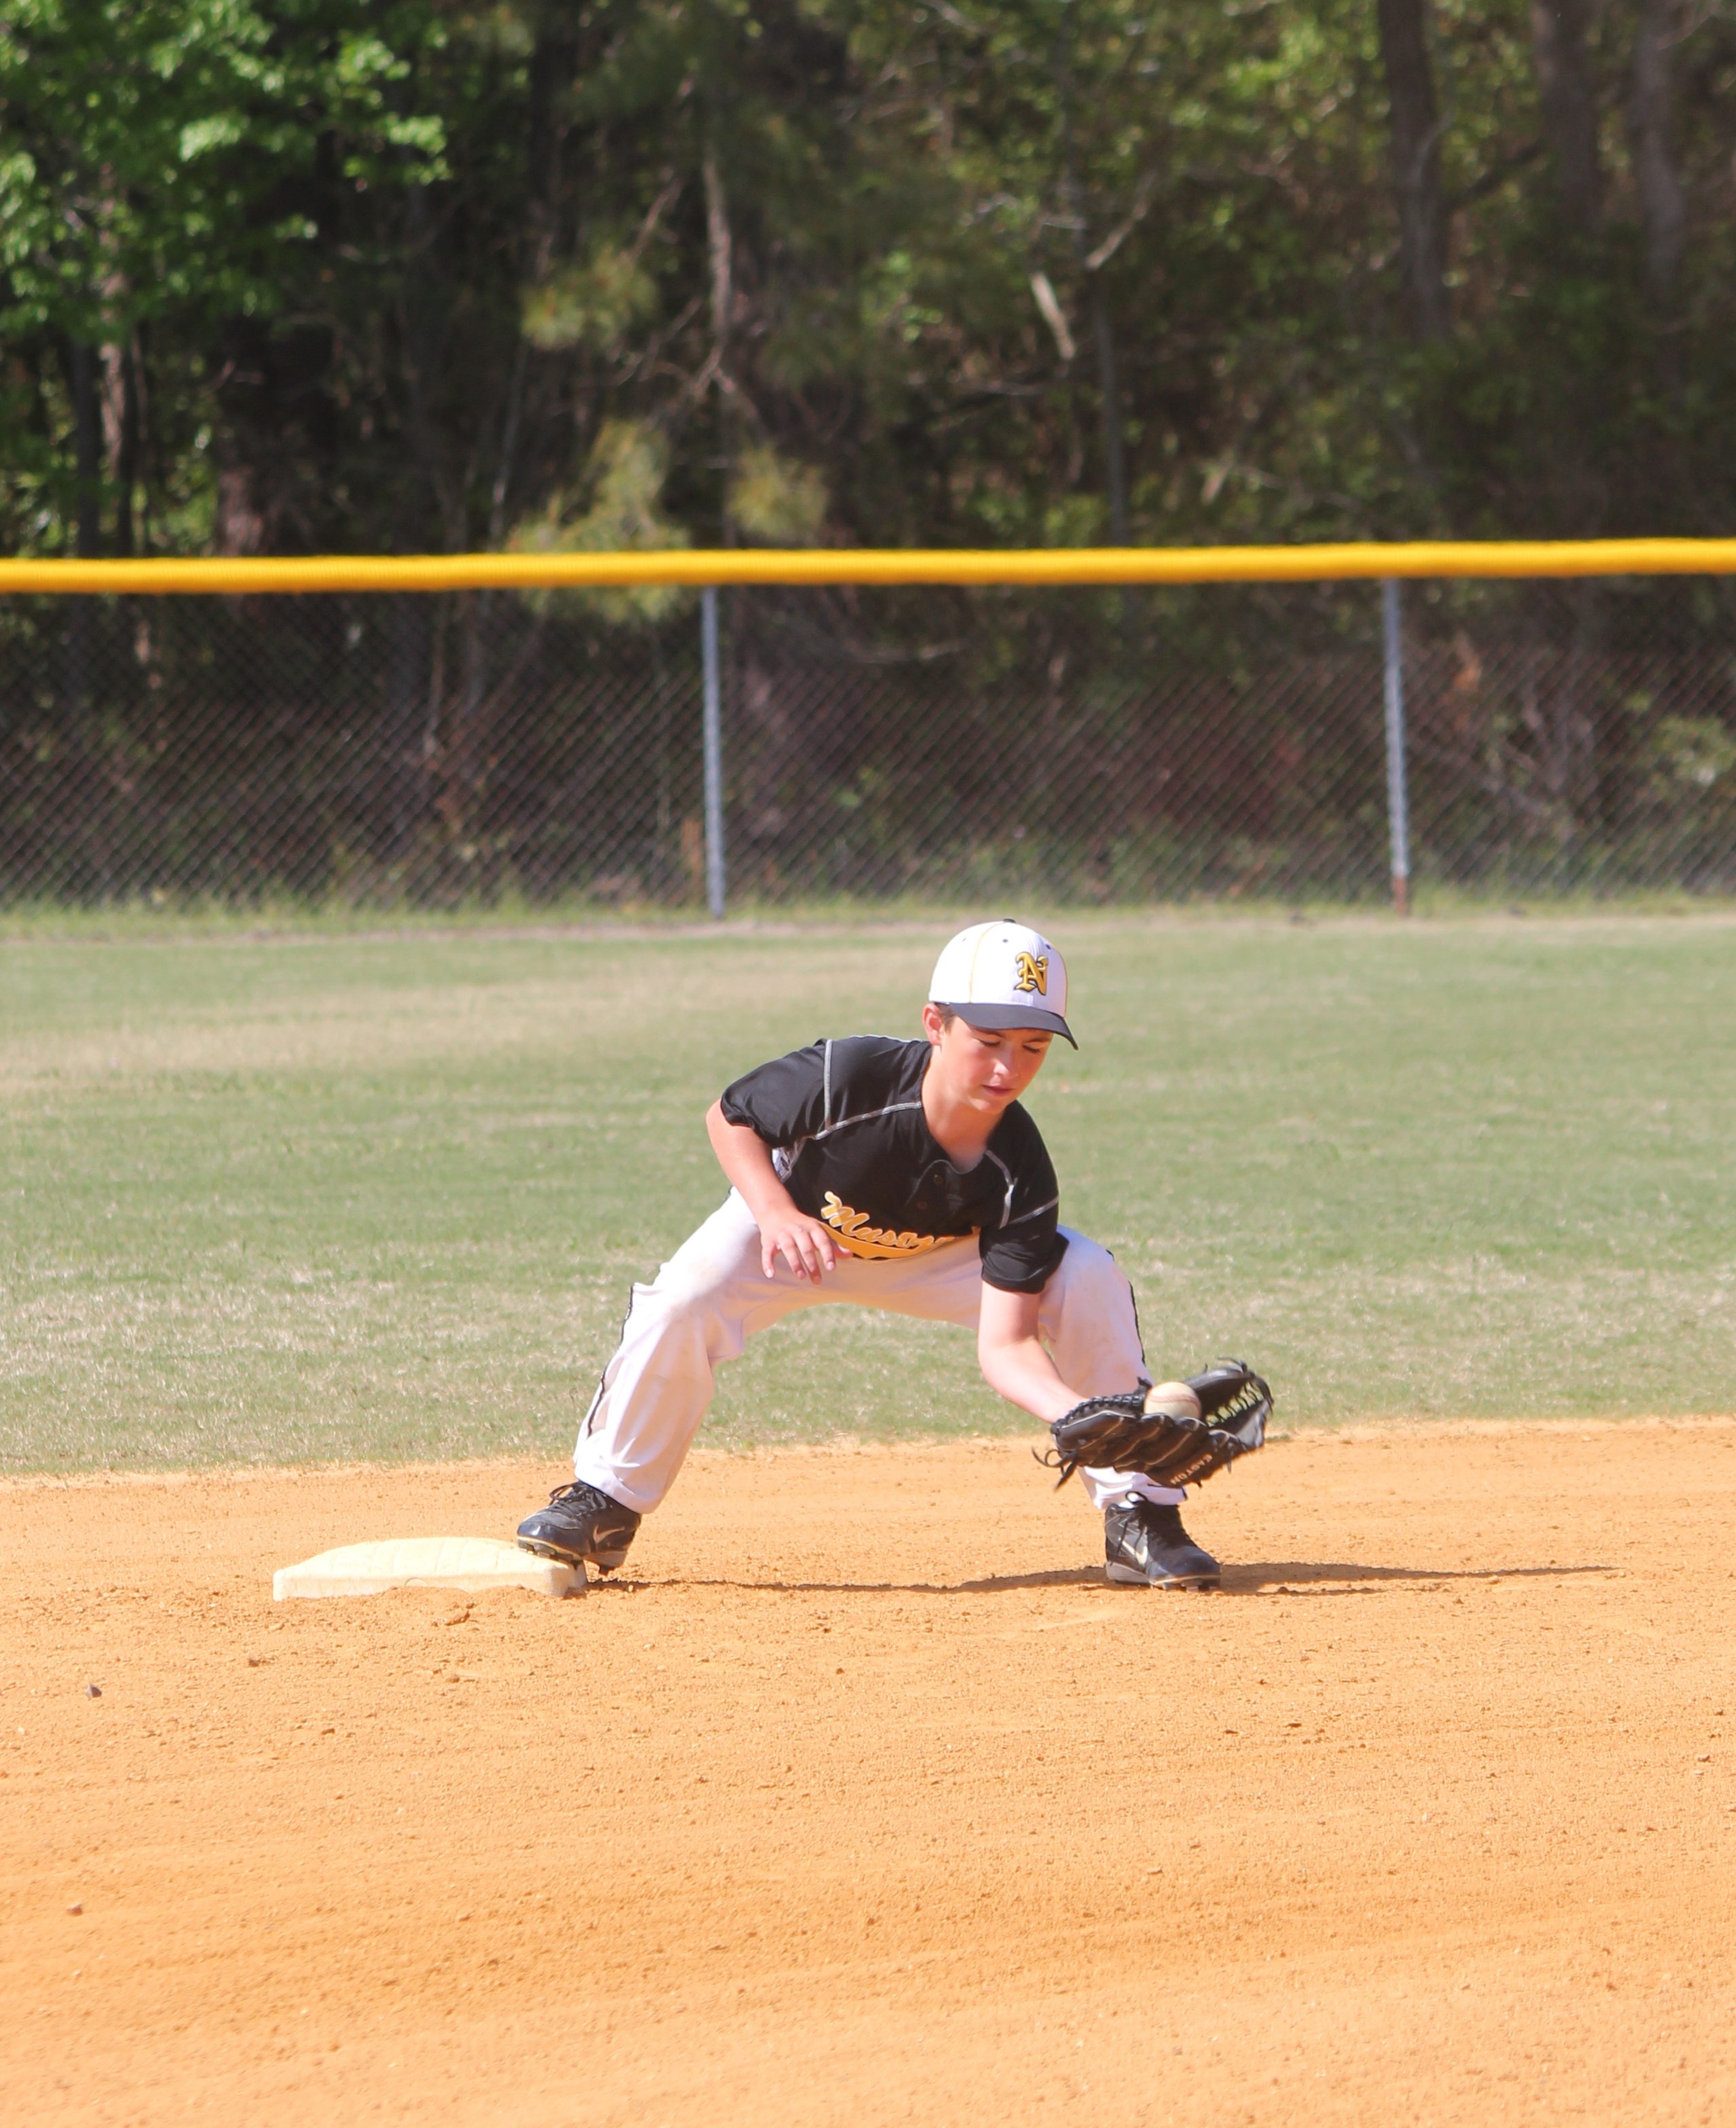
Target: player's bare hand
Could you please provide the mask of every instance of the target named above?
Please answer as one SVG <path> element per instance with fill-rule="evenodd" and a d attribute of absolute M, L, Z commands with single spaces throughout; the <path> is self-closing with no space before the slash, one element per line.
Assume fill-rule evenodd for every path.
<path fill-rule="evenodd" d="M 839 1255 L 846 1253 L 822 1220 L 793 1209 L 761 1222 L 762 1261 L 765 1276 L 773 1277 L 777 1260 L 781 1256 L 792 1271 L 816 1285 L 834 1267 Z"/>

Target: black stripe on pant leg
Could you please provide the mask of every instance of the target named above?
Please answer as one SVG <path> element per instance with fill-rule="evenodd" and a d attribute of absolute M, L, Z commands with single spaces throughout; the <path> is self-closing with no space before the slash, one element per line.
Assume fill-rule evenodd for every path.
<path fill-rule="evenodd" d="M 1152 1387 L 1152 1377 L 1144 1344 L 1143 1332 L 1139 1322 L 1136 1292 L 1130 1278 L 1126 1281 L 1135 1325 L 1136 1339 L 1139 1347 L 1141 1364 L 1146 1370 L 1146 1387 Z M 1105 1252 L 1114 1262 L 1114 1252 L 1104 1244 Z"/>
<path fill-rule="evenodd" d="M 604 1371 L 599 1377 L 597 1386 L 580 1429 L 580 1438 L 584 1437 L 593 1430 L 597 1410 L 605 1392 L 606 1363 Z M 625 1333 L 632 1310 L 635 1282 L 630 1285 L 628 1309 L 622 1318 L 617 1338 L 617 1352 L 625 1337 Z"/>

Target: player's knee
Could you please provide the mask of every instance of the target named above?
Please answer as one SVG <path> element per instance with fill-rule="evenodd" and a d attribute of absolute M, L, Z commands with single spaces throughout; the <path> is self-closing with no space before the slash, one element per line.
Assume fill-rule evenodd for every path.
<path fill-rule="evenodd" d="M 718 1296 L 724 1282 L 704 1263 L 681 1263 L 678 1259 L 663 1266 L 656 1280 L 650 1285 L 635 1287 L 633 1313 L 635 1318 L 653 1319 L 670 1326 L 704 1320 L 715 1312 Z"/>
<path fill-rule="evenodd" d="M 1068 1247 L 1053 1281 L 1058 1298 L 1096 1299 L 1125 1297 L 1129 1283 L 1109 1251 L 1102 1245 L 1082 1235 L 1068 1232 Z"/>
<path fill-rule="evenodd" d="M 1051 1342 L 1071 1331 L 1088 1336 L 1113 1329 L 1137 1339 L 1130 1285 L 1108 1249 L 1083 1236 L 1069 1235 L 1068 1250 L 1044 1294 L 1039 1328 L 1042 1335 Z"/>

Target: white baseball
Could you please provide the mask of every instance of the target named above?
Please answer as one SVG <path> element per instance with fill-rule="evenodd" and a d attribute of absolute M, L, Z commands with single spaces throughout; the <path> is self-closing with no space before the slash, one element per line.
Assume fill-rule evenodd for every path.
<path fill-rule="evenodd" d="M 1144 1408 L 1148 1415 L 1198 1420 L 1203 1414 L 1197 1394 L 1184 1381 L 1172 1380 L 1155 1385 L 1146 1394 Z"/>

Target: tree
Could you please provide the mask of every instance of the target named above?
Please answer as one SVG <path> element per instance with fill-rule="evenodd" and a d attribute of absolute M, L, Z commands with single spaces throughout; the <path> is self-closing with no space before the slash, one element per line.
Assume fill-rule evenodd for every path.
<path fill-rule="evenodd" d="M 437 171 L 439 121 L 392 107 L 391 90 L 406 66 L 378 35 L 362 0 L 292 0 L 270 12 L 235 0 L 17 0 L 0 25 L 0 329 L 9 345 L 26 349 L 39 410 L 33 427 L 53 432 L 57 395 L 40 361 L 46 349 L 59 359 L 73 444 L 71 510 L 47 497 L 51 512 L 71 517 L 80 552 L 134 544 L 134 508 L 146 463 L 175 454 L 174 368 L 254 324 L 266 335 L 289 303 L 294 258 L 321 235 L 308 197 L 322 165 L 364 187 L 401 161 Z M 67 471 L 39 450 L 36 478 L 64 496 Z"/>
<path fill-rule="evenodd" d="M 1382 50 L 1389 92 L 1391 142 L 1407 310 L 1413 336 L 1424 343 L 1446 339 L 1451 330 L 1446 278 L 1446 219 L 1441 186 L 1441 140 L 1446 126 L 1437 99 L 1430 48 L 1429 0 L 1379 0 L 1378 12 Z"/>
<path fill-rule="evenodd" d="M 1593 12 L 1588 0 L 1531 0 L 1531 31 L 1543 130 L 1550 147 L 1562 217 L 1569 228 L 1583 235 L 1596 232 L 1601 219 L 1603 183 L 1599 150 L 1597 103 L 1590 48 Z"/>
<path fill-rule="evenodd" d="M 1726 513 L 1733 240 L 1723 191 L 1735 144 L 1736 29 L 1665 0 L 1591 12 L 1588 0 L 1308 0 L 1229 12 L 1214 0 L 954 0 L 920 9 L 868 0 L 15 0 L 0 29 L 0 439 L 6 544 L 49 551 L 446 547 L 638 538 L 996 544 L 1443 532 L 1680 529 Z"/>
<path fill-rule="evenodd" d="M 1673 292 L 1684 238 L 1686 209 L 1674 164 L 1671 137 L 1671 61 L 1673 50 L 1686 33 L 1685 10 L 1679 0 L 1638 0 L 1634 65 L 1632 124 L 1635 186 L 1643 236 L 1644 277 L 1648 292 L 1654 302 L 1667 304 Z"/>

